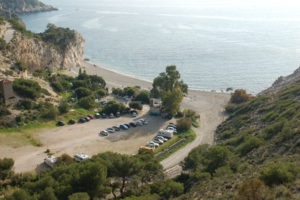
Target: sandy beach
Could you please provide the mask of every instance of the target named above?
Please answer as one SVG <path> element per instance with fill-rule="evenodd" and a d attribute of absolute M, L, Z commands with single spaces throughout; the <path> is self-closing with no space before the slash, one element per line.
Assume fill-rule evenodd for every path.
<path fill-rule="evenodd" d="M 139 146 L 143 145 L 154 137 L 159 129 L 165 127 L 168 122 L 159 117 L 154 117 L 147 114 L 149 107 L 146 106 L 143 111 L 139 114 L 138 118 L 146 118 L 150 123 L 146 126 L 116 133 L 108 137 L 99 137 L 98 133 L 104 129 L 116 125 L 129 122 L 133 119 L 128 116 L 124 116 L 120 118 L 104 120 L 93 120 L 87 123 L 36 131 L 32 136 L 44 145 L 38 148 L 28 144 L 19 144 L 15 141 L 9 140 L 6 136 L 0 135 L 0 157 L 9 157 L 15 160 L 14 171 L 21 172 L 31 171 L 39 167 L 46 155 L 44 151 L 49 148 L 56 156 L 66 153 L 73 155 L 79 152 L 84 152 L 91 155 L 107 151 L 112 151 L 125 154 L 133 154 L 137 153 Z M 195 140 L 166 159 L 161 162 L 165 169 L 170 170 L 171 176 L 180 172 L 179 164 L 188 154 L 191 149 L 203 143 L 212 144 L 216 127 L 225 119 L 223 113 L 225 104 L 229 101 L 230 95 L 226 93 L 209 92 L 194 90 L 190 90 L 188 96 L 183 99 L 182 108 L 190 108 L 195 110 L 201 115 L 200 128 L 195 129 L 197 136 Z M 103 77 L 106 81 L 109 88 L 115 87 L 138 86 L 144 89 L 151 89 L 151 82 L 143 80 L 106 69 L 87 62 L 83 62 L 82 67 L 89 74 L 96 74 Z M 74 75 L 79 72 L 79 68 L 75 68 L 67 72 Z"/>

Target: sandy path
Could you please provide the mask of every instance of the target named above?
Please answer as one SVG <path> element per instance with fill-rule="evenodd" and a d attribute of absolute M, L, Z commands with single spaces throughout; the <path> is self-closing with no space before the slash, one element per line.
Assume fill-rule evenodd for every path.
<path fill-rule="evenodd" d="M 112 134 L 107 137 L 99 137 L 98 134 L 103 129 L 116 125 L 130 122 L 133 119 L 129 117 L 123 117 L 115 119 L 109 119 L 93 120 L 88 123 L 42 130 L 34 135 L 45 145 L 41 147 L 25 146 L 15 148 L 9 145 L 0 145 L 0 158 L 5 157 L 12 157 L 15 161 L 15 172 L 22 172 L 31 171 L 39 167 L 46 155 L 44 152 L 48 148 L 58 156 L 65 153 L 72 155 L 79 152 L 84 152 L 91 155 L 107 151 L 110 151 L 127 154 L 133 154 L 137 153 L 139 146 L 143 145 L 148 141 L 152 139 L 158 130 L 165 126 L 166 122 L 159 117 L 153 117 L 146 115 L 147 107 L 140 116 L 148 120 L 149 125 Z M 183 107 L 193 109 L 200 113 L 201 117 L 201 127 L 196 130 L 197 136 L 195 140 L 180 150 L 161 162 L 165 169 L 173 174 L 180 172 L 179 164 L 188 154 L 190 150 L 200 144 L 207 143 L 211 144 L 213 141 L 213 133 L 217 126 L 224 118 L 222 114 L 223 108 L 229 99 L 229 95 L 224 93 L 207 92 L 191 90 L 188 96 L 183 100 Z M 147 89 L 151 89 L 151 83 L 149 82 L 101 68 L 89 63 L 83 63 L 88 74 L 97 74 L 103 77 L 106 81 L 109 87 L 135 86 L 137 85 Z M 77 73 L 80 68 L 70 70 L 71 74 Z"/>
<path fill-rule="evenodd" d="M 219 124 L 224 120 L 224 114 L 223 116 L 224 106 L 229 102 L 229 96 L 221 93 L 205 92 L 195 91 L 191 91 L 188 97 L 184 99 L 182 107 L 195 110 L 200 114 L 200 127 L 194 129 L 196 133 L 196 139 L 192 142 L 183 148 L 173 154 L 161 162 L 164 168 L 167 169 L 167 176 L 172 177 L 180 174 L 181 170 L 180 163 L 188 154 L 191 150 L 201 144 L 212 144 L 214 140 L 214 132 Z"/>

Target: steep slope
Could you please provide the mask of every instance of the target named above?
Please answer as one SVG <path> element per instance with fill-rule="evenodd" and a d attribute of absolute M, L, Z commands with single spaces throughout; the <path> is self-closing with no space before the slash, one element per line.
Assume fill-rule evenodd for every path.
<path fill-rule="evenodd" d="M 40 34 L 35 34 L 29 31 L 16 19 L 5 20 L 2 18 L 0 25 L 0 38 L 2 38 L 3 47 L 0 51 L 0 53 L 13 63 L 16 62 L 22 62 L 27 66 L 29 71 L 33 71 L 37 69 L 42 69 L 46 68 L 51 70 L 66 69 L 80 65 L 80 63 L 83 59 L 83 50 L 84 40 L 80 34 L 70 29 L 60 28 L 53 25 L 49 25 L 46 31 Z"/>
<path fill-rule="evenodd" d="M 228 111 L 230 111 L 228 119 L 219 126 L 216 132 L 216 145 L 211 147 L 205 146 L 199 146 L 190 153 L 184 163 L 184 167 L 189 173 L 178 178 L 179 181 L 185 183 L 186 193 L 180 199 L 277 199 L 300 199 L 300 87 L 300 78 L 296 78 L 295 74 L 290 76 L 292 81 L 285 85 L 284 89 L 277 88 L 271 92 L 259 96 L 240 104 L 230 105 Z"/>
<path fill-rule="evenodd" d="M 57 10 L 57 9 L 49 5 L 45 5 L 45 4 L 37 0 L 0 0 L 0 9 L 2 6 L 2 9 L 20 14 L 25 13 L 35 12 L 39 12 L 48 11 Z"/>

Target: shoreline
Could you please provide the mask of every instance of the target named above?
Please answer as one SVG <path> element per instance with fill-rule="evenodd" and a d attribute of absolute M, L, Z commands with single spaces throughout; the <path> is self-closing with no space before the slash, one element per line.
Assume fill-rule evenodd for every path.
<path fill-rule="evenodd" d="M 104 66 L 97 64 L 94 63 L 90 61 L 81 61 L 81 66 L 79 67 L 75 67 L 70 70 L 72 74 L 76 74 L 77 75 L 80 68 L 84 69 L 89 74 L 96 74 L 103 77 L 107 84 L 108 88 L 117 87 L 138 86 L 139 86 L 143 89 L 151 90 L 152 86 L 152 81 L 147 80 L 136 76 L 127 74 L 119 71 L 107 68 Z M 213 90 L 205 89 L 189 88 L 188 91 L 193 93 L 195 92 L 198 93 L 208 93 L 219 94 L 230 95 L 230 92 L 228 92 L 221 90 Z"/>

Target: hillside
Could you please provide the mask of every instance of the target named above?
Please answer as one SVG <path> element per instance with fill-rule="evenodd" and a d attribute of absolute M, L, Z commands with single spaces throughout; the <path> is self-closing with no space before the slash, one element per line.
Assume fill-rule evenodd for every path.
<path fill-rule="evenodd" d="M 14 12 L 19 14 L 35 12 L 39 12 L 48 11 L 57 10 L 57 9 L 49 5 L 46 5 L 38 0 L 0 0 L 0 8 L 5 9 L 3 10 Z"/>
<path fill-rule="evenodd" d="M 186 194 L 179 198 L 180 199 L 270 199 L 300 199 L 300 127 L 299 123 L 300 117 L 300 79 L 295 78 L 282 89 L 278 88 L 272 90 L 272 92 L 250 99 L 244 103 L 227 105 L 228 119 L 219 126 L 216 132 L 216 145 L 211 147 L 205 146 L 200 146 L 193 150 L 186 159 L 184 163 L 184 167 L 189 173 L 181 176 L 177 180 L 185 184 Z M 288 77 L 295 77 L 294 74 Z"/>
<path fill-rule="evenodd" d="M 25 26 L 17 19 L 10 19 L 0 18 L 0 40 L 1 44 L 0 55 L 0 60 L 1 66 L 0 71 L 10 70 L 16 62 L 23 62 L 31 72 L 38 69 L 48 69 L 52 70 L 69 69 L 79 65 L 83 59 L 83 50 L 84 40 L 80 34 L 67 28 L 61 28 L 54 25 L 49 25 L 44 33 L 38 34 L 33 33 L 27 30 Z"/>

